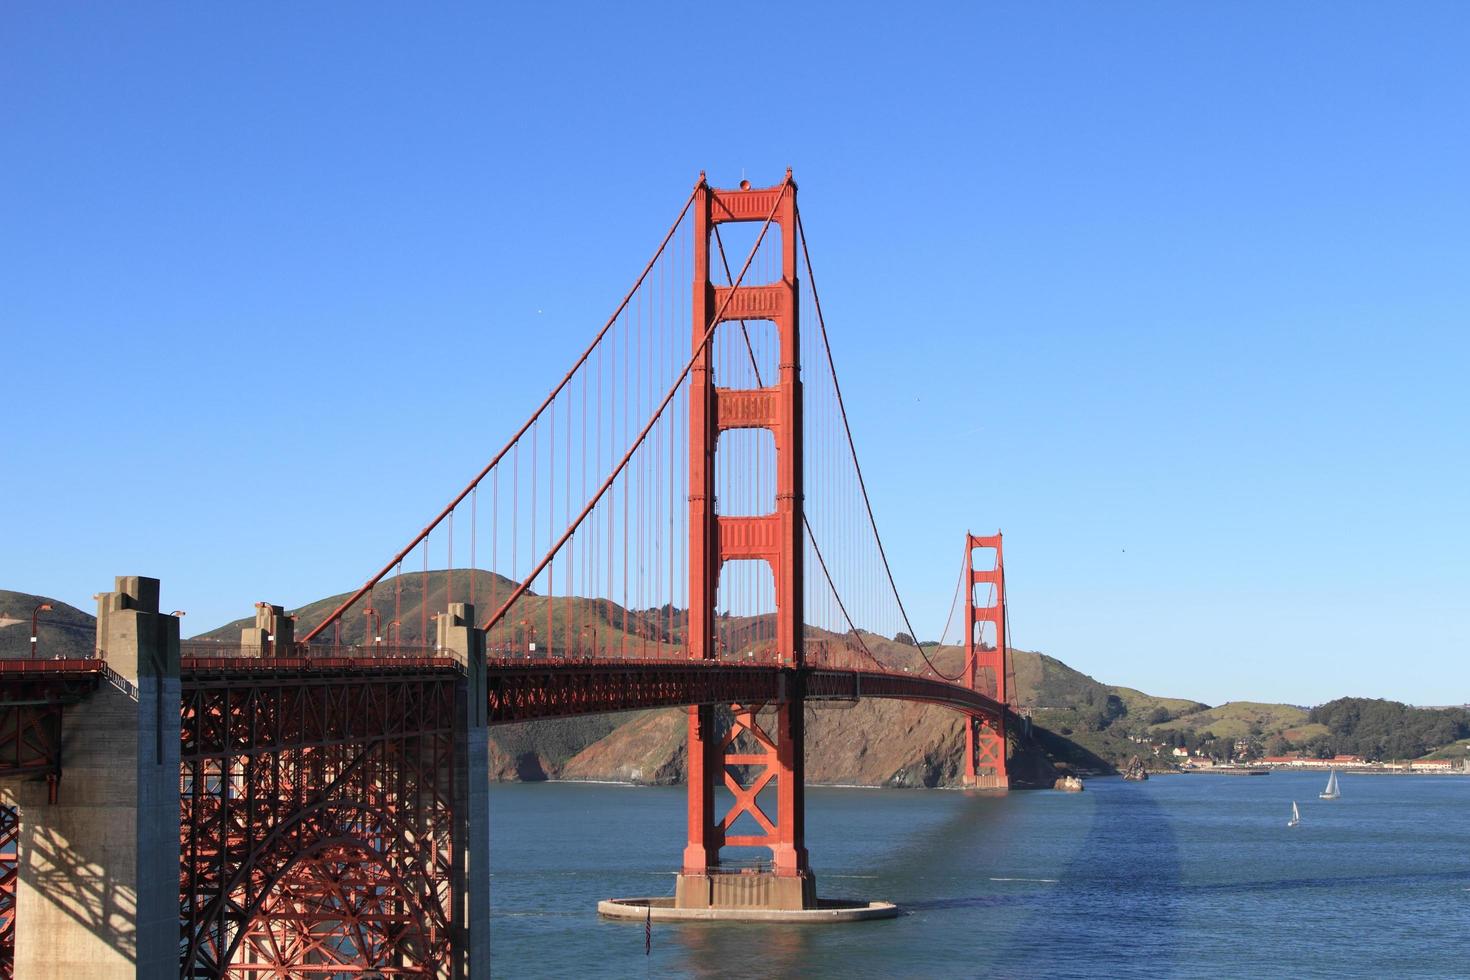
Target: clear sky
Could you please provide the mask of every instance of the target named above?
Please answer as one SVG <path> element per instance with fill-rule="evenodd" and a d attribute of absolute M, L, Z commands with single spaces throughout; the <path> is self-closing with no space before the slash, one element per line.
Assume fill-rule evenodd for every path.
<path fill-rule="evenodd" d="M 916 621 L 941 629 L 962 532 L 1005 529 L 1014 638 L 1106 681 L 1180 697 L 1318 702 L 1350 693 L 1437 704 L 1470 701 L 1470 99 L 1470 6 L 1461 3 L 782 5 L 584 4 L 59 5 L 10 1 L 0 7 L 0 586 L 54 595 L 83 607 L 119 573 L 156 575 L 194 633 L 247 613 L 259 598 L 294 605 L 358 584 L 496 450 L 601 324 L 704 168 L 716 184 L 773 182 L 793 166 L 872 495 Z"/>

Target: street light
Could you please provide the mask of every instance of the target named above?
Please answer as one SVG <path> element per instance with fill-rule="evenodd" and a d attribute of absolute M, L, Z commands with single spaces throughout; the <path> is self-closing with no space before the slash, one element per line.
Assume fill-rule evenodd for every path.
<path fill-rule="evenodd" d="M 370 606 L 364 609 L 364 614 L 372 619 L 374 643 L 379 645 L 382 641 L 381 630 L 381 621 L 377 610 Z"/>
<path fill-rule="evenodd" d="M 394 629 L 402 626 L 401 620 L 395 619 L 389 622 L 388 629 L 389 645 L 392 646 L 396 643 L 401 643 L 401 629 Z"/>
<path fill-rule="evenodd" d="M 44 611 L 52 611 L 53 607 L 51 603 L 47 602 L 41 602 L 33 609 L 32 620 L 32 626 L 30 638 L 31 650 L 31 657 L 34 658 L 37 654 L 37 621 L 39 612 Z"/>

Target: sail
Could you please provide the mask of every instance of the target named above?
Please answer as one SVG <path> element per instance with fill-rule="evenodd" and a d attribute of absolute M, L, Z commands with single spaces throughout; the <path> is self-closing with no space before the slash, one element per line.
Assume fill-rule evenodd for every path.
<path fill-rule="evenodd" d="M 1336 771 L 1331 769 L 1328 782 L 1324 792 L 1320 795 L 1322 799 L 1337 799 L 1340 795 Z"/>

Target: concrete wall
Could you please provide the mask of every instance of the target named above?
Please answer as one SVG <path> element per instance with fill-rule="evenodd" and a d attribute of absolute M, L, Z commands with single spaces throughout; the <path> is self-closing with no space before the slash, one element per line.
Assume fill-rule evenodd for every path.
<path fill-rule="evenodd" d="M 63 723 L 63 768 L 57 804 L 48 804 L 45 783 L 29 782 L 6 786 L 6 794 L 20 811 L 16 923 L 15 976 L 23 978 L 117 978 L 178 976 L 179 969 L 179 624 L 177 618 L 158 613 L 159 581 L 140 577 L 118 577 L 115 592 L 100 594 L 96 643 L 132 691 L 105 682 L 89 700 L 67 709 Z"/>
<path fill-rule="evenodd" d="M 474 605 L 451 602 L 447 612 L 437 618 L 437 647 L 461 657 L 466 667 L 465 680 L 456 688 L 457 725 L 455 735 L 455 894 L 457 899 L 453 913 L 455 960 L 452 975 L 456 978 L 486 978 L 490 977 L 489 804 L 489 763 L 488 698 L 484 631 L 475 627 Z"/>

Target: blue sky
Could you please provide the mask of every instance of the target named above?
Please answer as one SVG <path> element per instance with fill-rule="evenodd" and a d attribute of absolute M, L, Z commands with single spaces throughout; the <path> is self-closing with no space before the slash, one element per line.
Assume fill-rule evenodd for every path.
<path fill-rule="evenodd" d="M 294 605 L 359 583 L 500 446 L 608 314 L 703 168 L 715 183 L 772 182 L 794 167 L 840 368 L 879 517 L 915 620 L 941 628 L 962 532 L 1005 529 L 1014 638 L 1106 681 L 1179 697 L 1317 702 L 1350 693 L 1441 704 L 1469 699 L 1470 399 L 1470 112 L 1470 8 L 1454 3 L 1157 4 L 742 6 L 717 14 L 682 6 L 311 4 L 307 9 L 7 4 L 0 11 L 0 329 L 5 393 L 0 584 L 84 605 L 118 573 L 155 574 L 194 632 L 246 613 L 258 598 Z"/>

